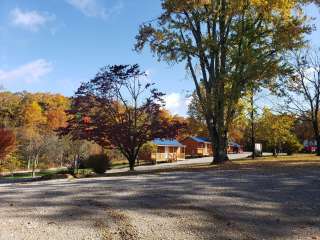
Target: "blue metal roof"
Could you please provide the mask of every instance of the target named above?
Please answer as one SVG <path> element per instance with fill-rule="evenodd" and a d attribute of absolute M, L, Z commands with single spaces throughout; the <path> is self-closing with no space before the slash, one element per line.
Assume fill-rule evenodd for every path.
<path fill-rule="evenodd" d="M 202 143 L 211 143 L 209 139 L 205 137 L 190 137 L 191 139 L 197 142 Z"/>
<path fill-rule="evenodd" d="M 185 146 L 181 144 L 181 143 L 174 139 L 161 139 L 157 138 L 158 139 L 154 139 L 152 142 L 157 145 L 166 146 L 182 147 Z"/>
<path fill-rule="evenodd" d="M 242 147 L 240 145 L 236 143 L 231 141 L 230 143 L 229 141 L 229 146 L 238 148 Z"/>
<path fill-rule="evenodd" d="M 193 140 L 199 143 L 211 143 L 210 139 L 205 137 L 189 137 Z M 234 147 L 240 148 L 241 146 L 238 144 L 232 141 L 231 140 L 228 144 L 229 146 Z"/>

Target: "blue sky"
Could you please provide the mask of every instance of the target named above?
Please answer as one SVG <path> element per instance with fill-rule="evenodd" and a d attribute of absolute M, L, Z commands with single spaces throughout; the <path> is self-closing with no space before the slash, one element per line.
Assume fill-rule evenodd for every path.
<path fill-rule="evenodd" d="M 183 65 L 169 66 L 164 63 L 160 63 L 146 50 L 141 54 L 132 51 L 139 25 L 144 22 L 155 18 L 161 13 L 160 0 L 39 0 L 1 0 L 0 17 L 0 84 L 4 86 L 6 90 L 15 91 L 27 90 L 33 92 L 39 91 L 61 93 L 70 97 L 82 81 L 86 81 L 93 77 L 100 67 L 110 64 L 128 64 L 139 63 L 143 69 L 150 73 L 150 77 L 161 91 L 167 93 L 168 108 L 174 113 L 185 114 L 187 102 L 185 96 L 193 87 L 192 81 L 188 80 Z M 319 16 L 319 10 L 313 7 L 308 7 L 308 14 L 315 16 Z M 320 35 L 317 31 L 311 38 L 314 44 L 318 44 Z M 315 23 L 320 27 L 318 19 Z"/>

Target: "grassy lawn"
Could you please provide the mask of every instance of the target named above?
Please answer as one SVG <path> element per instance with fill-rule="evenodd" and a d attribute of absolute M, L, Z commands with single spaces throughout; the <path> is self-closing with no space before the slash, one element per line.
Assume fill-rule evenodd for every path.
<path fill-rule="evenodd" d="M 290 156 L 282 155 L 281 155 L 277 157 L 272 156 L 260 157 L 254 160 L 251 159 L 237 160 L 232 161 L 233 164 L 242 165 L 295 165 L 316 164 L 320 164 L 320 156 L 316 156 L 315 154 L 295 154 Z"/>
<path fill-rule="evenodd" d="M 270 156 L 258 158 L 254 160 L 250 159 L 240 159 L 231 161 L 221 165 L 203 164 L 189 164 L 177 165 L 173 167 L 167 168 L 156 169 L 131 172 L 108 173 L 104 175 L 107 177 L 136 175 L 149 174 L 154 174 L 174 172 L 181 172 L 185 171 L 189 172 L 200 171 L 205 171 L 228 170 L 249 169 L 256 170 L 263 169 L 276 170 L 280 168 L 286 167 L 289 169 L 292 167 L 305 167 L 320 166 L 320 157 L 312 154 L 297 154 L 290 156 L 277 156 L 279 157 Z"/>
<path fill-rule="evenodd" d="M 129 175 L 152 174 L 180 171 L 194 171 L 227 170 L 246 169 L 273 168 L 275 169 L 281 167 L 292 167 L 315 166 L 320 166 L 320 157 L 313 154 L 296 154 L 291 156 L 283 156 L 273 157 L 275 156 L 260 157 L 254 160 L 250 159 L 240 159 L 231 161 L 221 165 L 201 164 L 189 164 L 177 165 L 173 167 L 156 169 L 131 172 L 108 173 L 98 176 L 125 176 Z M 53 176 L 57 174 L 62 174 L 67 173 L 65 169 L 57 169 L 53 170 L 44 170 L 36 173 L 36 177 L 48 177 Z M 28 172 L 26 173 L 15 173 L 14 176 L 6 176 L 2 178 L 6 179 L 22 179 L 31 178 L 32 173 Z M 111 169 L 119 169 L 128 167 L 128 164 L 125 162 L 113 162 Z M 78 173 L 83 176 L 90 175 L 92 169 L 80 169 Z"/>
<path fill-rule="evenodd" d="M 36 172 L 36 177 L 40 177 L 49 176 L 57 174 L 62 174 L 67 173 L 67 171 L 64 167 L 63 169 L 45 170 L 41 170 Z M 13 176 L 8 173 L 6 176 L 0 177 L 4 179 L 9 179 L 13 180 L 18 179 L 25 179 L 32 178 L 32 172 L 30 171 L 26 172 L 22 172 L 14 173 Z M 119 162 L 112 163 L 111 169 L 118 169 L 125 168 L 129 167 L 129 164 L 126 162 Z M 92 173 L 92 170 L 90 169 L 79 169 L 78 172 L 79 174 L 84 175 Z"/>
<path fill-rule="evenodd" d="M 310 154 L 300 153 L 302 154 L 286 155 L 280 155 L 276 157 L 272 156 L 266 156 L 257 158 L 257 160 L 262 161 L 315 161 L 320 160 L 320 156 L 316 156 L 315 154 Z"/>

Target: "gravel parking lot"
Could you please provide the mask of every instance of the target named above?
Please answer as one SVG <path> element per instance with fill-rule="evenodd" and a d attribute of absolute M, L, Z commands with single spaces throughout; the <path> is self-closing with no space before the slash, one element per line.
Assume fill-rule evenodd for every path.
<path fill-rule="evenodd" d="M 312 167 L 283 167 L 278 169 L 270 168 L 235 170 L 180 172 L 174 172 L 151 175 L 73 180 L 57 180 L 45 182 L 41 182 L 0 185 L 0 240 L 41 239 L 123 239 L 220 239 L 225 240 L 232 239 L 320 239 L 320 165 Z"/>

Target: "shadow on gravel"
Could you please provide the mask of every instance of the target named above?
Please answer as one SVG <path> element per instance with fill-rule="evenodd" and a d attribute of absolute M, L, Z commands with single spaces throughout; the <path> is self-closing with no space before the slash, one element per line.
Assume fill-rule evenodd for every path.
<path fill-rule="evenodd" d="M 57 208 L 52 214 L 40 216 L 45 221 L 71 222 L 81 218 L 90 225 L 91 218 L 109 209 L 125 211 L 129 210 L 141 213 L 150 217 L 182 218 L 182 221 L 177 221 L 177 229 L 186 229 L 200 234 L 203 239 L 267 239 L 282 238 L 289 239 L 301 233 L 314 234 L 320 234 L 320 166 L 315 166 L 297 167 L 265 168 L 257 170 L 237 170 L 186 172 L 116 178 L 87 179 L 68 182 L 44 182 L 25 184 L 17 184 L 0 189 L 0 209 L 13 207 L 9 217 L 21 217 L 31 213 L 25 209 L 40 208 Z M 192 221 L 195 216 L 197 221 Z"/>

